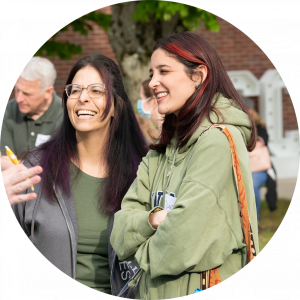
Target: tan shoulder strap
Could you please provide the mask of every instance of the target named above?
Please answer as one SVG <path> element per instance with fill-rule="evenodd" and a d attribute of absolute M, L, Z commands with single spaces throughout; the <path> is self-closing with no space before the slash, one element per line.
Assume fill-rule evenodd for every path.
<path fill-rule="evenodd" d="M 227 136 L 230 146 L 232 158 L 232 162 L 235 179 L 236 184 L 238 193 L 238 204 L 242 230 L 245 242 L 247 246 L 248 263 L 256 256 L 256 252 L 250 219 L 246 196 L 245 189 L 240 166 L 237 154 L 236 147 L 233 137 L 230 131 L 223 125 L 218 124 L 214 124 L 203 131 L 201 135 L 208 130 L 213 128 L 217 128 Z M 201 273 L 200 278 L 200 285 L 201 289 L 205 289 L 212 286 L 217 284 L 222 281 L 217 267 L 215 269 L 207 271 Z M 207 278 L 210 278 L 209 283 L 208 282 Z"/>

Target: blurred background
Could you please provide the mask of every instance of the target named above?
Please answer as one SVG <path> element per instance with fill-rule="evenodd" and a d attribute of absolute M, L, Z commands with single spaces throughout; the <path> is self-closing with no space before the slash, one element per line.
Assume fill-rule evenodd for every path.
<path fill-rule="evenodd" d="M 271 213 L 266 202 L 262 201 L 260 228 L 260 248 L 264 247 L 279 226 L 287 210 L 295 188 L 297 178 L 299 162 L 299 134 L 297 120 L 292 102 L 284 83 L 272 63 L 256 44 L 242 32 L 233 25 L 214 15 L 198 8 L 178 3 L 163 1 L 135 1 L 106 7 L 90 13 L 74 21 L 59 31 L 37 51 L 36 55 L 49 58 L 55 65 L 57 72 L 57 78 L 55 84 L 55 89 L 58 95 L 62 96 L 66 80 L 72 66 L 83 56 L 101 54 L 113 59 L 119 66 L 122 72 L 125 87 L 134 107 L 136 107 L 142 82 L 148 78 L 149 68 L 149 62 L 153 46 L 163 36 L 169 33 L 189 30 L 200 34 L 210 42 L 218 53 L 234 85 L 242 96 L 252 100 L 253 107 L 259 114 L 265 124 L 269 137 L 268 145 L 271 155 L 271 159 L 277 173 L 277 209 Z M 265 199 L 266 187 L 262 186 L 260 190 L 262 199 Z M 10 98 L 14 98 L 13 90 Z"/>

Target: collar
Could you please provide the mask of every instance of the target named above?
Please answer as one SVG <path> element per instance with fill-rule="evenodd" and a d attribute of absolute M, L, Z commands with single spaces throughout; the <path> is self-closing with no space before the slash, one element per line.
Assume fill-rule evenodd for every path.
<path fill-rule="evenodd" d="M 50 105 L 43 115 L 41 116 L 36 120 L 34 120 L 35 124 L 41 124 L 44 122 L 53 122 L 56 118 L 55 119 L 55 115 L 57 108 L 57 107 L 61 101 L 61 100 L 57 95 L 55 91 L 53 91 L 51 104 Z M 33 119 L 27 114 L 25 114 L 21 113 L 23 117 L 28 119 L 31 120 Z"/>

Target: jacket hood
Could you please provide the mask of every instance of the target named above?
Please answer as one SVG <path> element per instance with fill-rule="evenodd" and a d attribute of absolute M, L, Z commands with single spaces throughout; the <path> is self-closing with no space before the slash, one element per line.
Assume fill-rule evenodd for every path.
<path fill-rule="evenodd" d="M 232 100 L 226 98 L 220 94 L 217 101 L 215 107 L 221 115 L 221 119 L 218 121 L 226 125 L 231 125 L 236 126 L 239 131 L 240 131 L 246 146 L 249 141 L 251 137 L 252 128 L 250 120 L 247 114 Z M 177 154 L 175 165 L 179 159 L 180 161 L 191 145 L 195 143 L 203 131 L 212 124 L 206 117 L 189 140 L 188 143 L 178 150 L 178 156 Z M 171 144 L 167 146 L 166 155 L 169 156 L 174 153 L 177 145 L 177 137 L 173 137 Z M 214 123 L 218 123 L 217 116 L 213 113 L 211 113 L 211 119 Z"/>

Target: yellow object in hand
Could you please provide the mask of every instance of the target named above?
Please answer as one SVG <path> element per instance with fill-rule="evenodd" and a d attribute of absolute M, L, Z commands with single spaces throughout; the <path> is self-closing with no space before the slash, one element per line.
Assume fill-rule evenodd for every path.
<path fill-rule="evenodd" d="M 15 155 L 8 146 L 5 146 L 6 150 L 6 154 L 9 158 L 13 164 L 18 165 L 19 165 L 19 162 L 16 156 Z M 32 186 L 31 185 L 31 190 L 34 191 L 34 187 Z M 28 178 L 25 180 L 29 180 L 29 178 Z"/>

